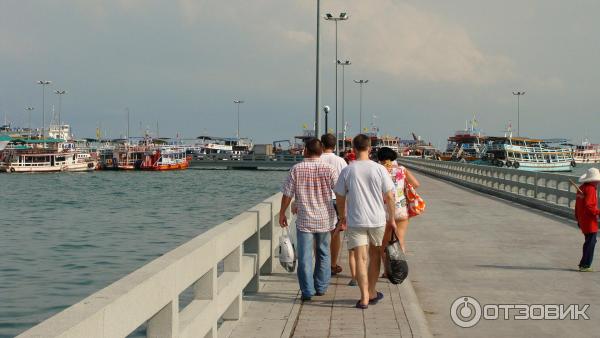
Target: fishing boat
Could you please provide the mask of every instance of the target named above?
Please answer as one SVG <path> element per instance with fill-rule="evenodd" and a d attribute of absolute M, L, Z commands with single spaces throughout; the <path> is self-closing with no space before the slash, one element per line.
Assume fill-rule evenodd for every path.
<path fill-rule="evenodd" d="M 140 166 L 140 170 L 156 171 L 179 170 L 187 169 L 191 160 L 186 154 L 186 149 L 183 147 L 177 147 L 163 146 L 165 147 L 160 147 L 151 152 L 146 154 L 144 160 Z"/>
<path fill-rule="evenodd" d="M 74 149 L 71 143 L 66 143 L 60 139 L 18 139 L 11 141 L 5 149 L 0 154 L 0 171 L 11 173 L 73 172 L 84 171 L 91 171 L 95 170 L 97 163 L 96 159 L 89 153 L 80 152 Z"/>
<path fill-rule="evenodd" d="M 592 144 L 586 140 L 580 145 L 574 146 L 573 150 L 573 154 L 574 160 L 577 164 L 585 164 L 600 163 L 600 144 Z"/>
<path fill-rule="evenodd" d="M 482 160 L 496 166 L 512 168 L 529 171 L 550 172 L 570 172 L 576 164 L 573 159 L 572 152 L 568 149 L 557 147 L 550 147 L 542 140 L 523 137 L 513 137 L 512 132 L 508 132 L 504 137 L 489 137 Z"/>
<path fill-rule="evenodd" d="M 475 120 L 473 120 L 470 126 L 467 126 L 464 130 L 456 131 L 454 136 L 449 137 L 446 151 L 439 156 L 441 161 L 465 161 L 469 162 L 478 160 L 482 158 L 485 151 L 487 136 L 482 135 L 481 131 L 475 128 Z"/>
<path fill-rule="evenodd" d="M 195 145 L 187 148 L 187 154 L 192 156 L 193 160 L 200 160 L 209 157 L 240 159 L 245 155 L 249 154 L 253 147 L 253 144 L 251 140 L 246 138 L 228 138 L 205 136 L 199 136 Z"/>

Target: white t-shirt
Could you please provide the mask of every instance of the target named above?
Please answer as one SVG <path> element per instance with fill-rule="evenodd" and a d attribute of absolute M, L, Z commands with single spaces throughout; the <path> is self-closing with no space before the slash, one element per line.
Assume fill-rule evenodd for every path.
<path fill-rule="evenodd" d="M 333 153 L 322 153 L 321 158 L 320 156 L 321 161 L 322 161 L 332 166 L 336 171 L 338 175 L 338 177 L 341 172 L 347 165 L 346 161 L 342 158 L 338 156 Z M 336 196 L 334 192 L 333 194 L 333 200 L 337 199 L 336 198 Z"/>
<path fill-rule="evenodd" d="M 394 183 L 385 167 L 377 163 L 370 160 L 359 160 L 353 162 L 341 172 L 334 190 L 336 194 L 346 197 L 346 203 L 347 223 L 349 227 L 380 227 L 385 225 L 386 221 L 386 216 L 383 197 L 384 194 L 395 189 Z"/>
<path fill-rule="evenodd" d="M 321 161 L 323 161 L 327 163 L 336 169 L 338 176 L 341 172 L 347 165 L 346 161 L 342 158 L 338 156 L 333 153 L 322 153 L 321 158 L 320 156 Z"/>

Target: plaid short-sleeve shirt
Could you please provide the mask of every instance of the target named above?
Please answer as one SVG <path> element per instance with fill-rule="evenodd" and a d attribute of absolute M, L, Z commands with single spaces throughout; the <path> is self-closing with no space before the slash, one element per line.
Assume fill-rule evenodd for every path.
<path fill-rule="evenodd" d="M 337 181 L 338 175 L 335 169 L 330 165 L 316 158 L 314 159 L 306 159 L 292 168 L 282 187 L 282 193 L 286 196 L 295 198 L 298 211 L 296 222 L 296 227 L 303 232 L 326 232 L 334 229 L 336 221 L 336 214 L 332 202 L 333 195 L 332 190 Z"/>

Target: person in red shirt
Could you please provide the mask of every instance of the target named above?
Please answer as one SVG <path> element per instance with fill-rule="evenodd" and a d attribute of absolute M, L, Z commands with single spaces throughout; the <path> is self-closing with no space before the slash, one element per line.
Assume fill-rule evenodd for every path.
<path fill-rule="evenodd" d="M 593 271 L 591 267 L 597 238 L 598 226 L 598 218 L 600 214 L 600 210 L 598 209 L 597 190 L 598 183 L 600 182 L 600 171 L 596 168 L 590 168 L 584 175 L 580 177 L 579 182 L 583 184 L 580 186 L 576 197 L 575 214 L 577 220 L 580 228 L 585 237 L 585 241 L 583 247 L 583 254 L 579 266 L 579 271 L 584 272 L 589 272 Z"/>

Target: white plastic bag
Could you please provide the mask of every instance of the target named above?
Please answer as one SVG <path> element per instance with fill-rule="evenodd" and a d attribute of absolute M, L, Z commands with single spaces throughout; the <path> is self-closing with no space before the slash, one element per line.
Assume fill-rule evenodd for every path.
<path fill-rule="evenodd" d="M 288 229 L 286 226 L 283 233 L 279 239 L 279 259 L 280 263 L 285 270 L 289 272 L 295 272 L 297 258 L 296 257 L 295 248 L 290 238 Z"/>

